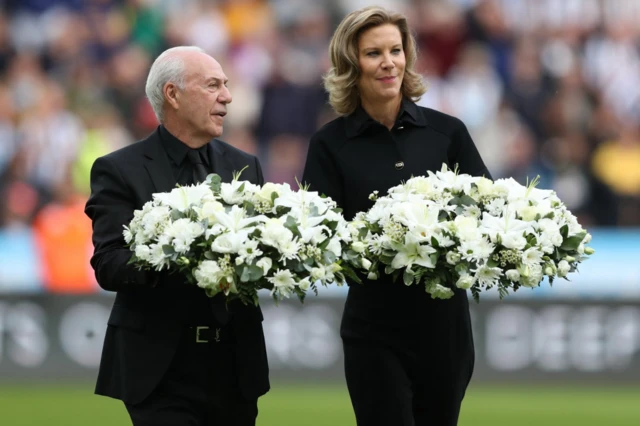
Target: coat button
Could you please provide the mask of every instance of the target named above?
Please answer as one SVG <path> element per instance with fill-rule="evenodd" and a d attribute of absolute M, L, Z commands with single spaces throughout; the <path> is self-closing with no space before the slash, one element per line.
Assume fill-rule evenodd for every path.
<path fill-rule="evenodd" d="M 400 130 L 404 129 L 404 126 L 400 126 L 396 129 Z"/>
<path fill-rule="evenodd" d="M 397 161 L 395 164 L 395 168 L 396 170 L 400 170 L 404 167 L 404 163 L 401 161 Z"/>

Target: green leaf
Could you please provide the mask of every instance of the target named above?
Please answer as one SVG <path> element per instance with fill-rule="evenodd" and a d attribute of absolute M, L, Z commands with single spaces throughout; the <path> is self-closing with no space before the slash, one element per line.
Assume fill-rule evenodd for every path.
<path fill-rule="evenodd" d="M 278 193 L 275 191 L 271 193 L 271 199 L 272 203 L 276 204 L 275 203 L 275 200 L 279 197 Z"/>
<path fill-rule="evenodd" d="M 222 181 L 220 176 L 216 174 L 212 174 L 209 186 L 212 191 L 215 195 L 219 195 L 221 190 L 221 183 Z"/>
<path fill-rule="evenodd" d="M 576 235 L 565 239 L 560 247 L 560 248 L 564 250 L 571 251 L 577 250 L 579 246 L 582 242 L 584 239 L 586 235 L 586 231 L 584 231 Z"/>
<path fill-rule="evenodd" d="M 331 238 L 326 238 L 323 242 L 318 245 L 318 248 L 323 251 L 326 249 L 331 240 L 329 239 Z"/>
<path fill-rule="evenodd" d="M 173 221 L 176 221 L 185 217 L 185 215 L 181 212 L 178 210 L 171 210 L 170 216 Z"/>
<path fill-rule="evenodd" d="M 414 274 L 406 270 L 405 270 L 403 274 L 403 280 L 405 285 L 407 285 L 407 286 L 412 284 L 414 280 Z"/>
<path fill-rule="evenodd" d="M 163 245 L 162 247 L 164 255 L 172 255 L 176 253 L 174 247 L 171 245 Z"/>
<path fill-rule="evenodd" d="M 348 267 L 344 267 L 342 271 L 347 278 L 349 278 L 355 282 L 359 284 L 362 284 L 362 280 L 360 278 L 352 269 Z"/>
<path fill-rule="evenodd" d="M 473 206 L 477 205 L 477 202 L 471 197 L 466 194 L 459 198 L 459 205 L 466 206 Z"/>
<path fill-rule="evenodd" d="M 436 238 L 432 236 L 431 239 L 431 245 L 435 248 L 439 248 L 439 244 L 437 239 Z"/>
<path fill-rule="evenodd" d="M 564 240 L 568 238 L 568 225 L 564 225 L 560 228 L 560 232 Z"/>
<path fill-rule="evenodd" d="M 249 272 L 249 277 L 251 281 L 257 281 L 261 279 L 264 275 L 263 274 L 263 269 L 254 265 L 247 267 L 247 269 Z"/>
<path fill-rule="evenodd" d="M 498 266 L 499 265 L 498 261 L 497 261 L 492 258 L 490 258 L 487 262 L 487 266 L 493 268 Z"/>
<path fill-rule="evenodd" d="M 287 219 L 284 225 L 287 229 L 288 229 L 296 236 L 300 237 L 301 235 L 297 225 L 297 222 L 293 216 L 287 216 Z"/>
<path fill-rule="evenodd" d="M 243 204 L 243 206 L 246 211 L 248 216 L 254 216 L 255 214 L 255 208 L 254 204 L 250 202 L 245 200 Z"/>
<path fill-rule="evenodd" d="M 250 281 L 250 267 L 249 267 L 246 265 L 242 265 L 242 272 L 240 276 L 240 281 L 244 283 L 245 283 Z"/>
<path fill-rule="evenodd" d="M 331 251 L 324 251 L 323 256 L 323 260 L 325 264 L 331 264 L 335 262 L 337 258 L 337 256 Z"/>
<path fill-rule="evenodd" d="M 245 189 L 245 185 L 247 185 L 243 182 L 240 186 L 236 191 L 238 193 L 243 193 Z"/>

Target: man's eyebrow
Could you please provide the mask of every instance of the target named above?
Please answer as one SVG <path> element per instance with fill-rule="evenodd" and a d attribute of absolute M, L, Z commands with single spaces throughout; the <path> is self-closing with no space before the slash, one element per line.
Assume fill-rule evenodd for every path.
<path fill-rule="evenodd" d="M 229 80 L 228 78 L 223 80 L 223 79 L 215 77 L 211 77 L 205 80 L 205 81 L 207 84 L 213 82 L 227 84 Z"/>

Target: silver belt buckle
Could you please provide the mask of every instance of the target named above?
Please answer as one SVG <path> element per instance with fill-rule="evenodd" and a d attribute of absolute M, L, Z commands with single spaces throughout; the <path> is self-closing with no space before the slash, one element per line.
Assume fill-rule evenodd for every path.
<path fill-rule="evenodd" d="M 204 339 L 201 339 L 200 334 L 201 331 L 203 330 L 207 330 L 210 328 L 207 326 L 197 326 L 196 329 L 196 343 L 208 343 L 208 340 Z"/>

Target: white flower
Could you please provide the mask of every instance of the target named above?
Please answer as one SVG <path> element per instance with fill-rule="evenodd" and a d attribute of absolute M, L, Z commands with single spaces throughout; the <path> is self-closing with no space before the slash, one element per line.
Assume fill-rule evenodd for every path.
<path fill-rule="evenodd" d="M 361 261 L 362 268 L 366 270 L 370 270 L 368 269 L 372 266 L 372 262 L 365 258 L 362 258 Z"/>
<path fill-rule="evenodd" d="M 537 241 L 540 248 L 544 253 L 551 254 L 554 252 L 555 248 L 554 243 L 552 242 L 549 234 L 545 234 L 543 233 L 537 237 Z"/>
<path fill-rule="evenodd" d="M 339 239 L 335 238 L 332 238 L 326 248 L 326 251 L 330 251 L 334 253 L 337 257 L 341 257 L 342 255 L 342 247 Z"/>
<path fill-rule="evenodd" d="M 162 244 L 158 243 L 159 244 L 154 244 L 150 246 L 149 263 L 154 267 L 156 271 L 161 271 L 165 266 L 169 266 L 169 261 L 166 256 L 163 249 Z"/>
<path fill-rule="evenodd" d="M 351 248 L 357 253 L 362 253 L 366 250 L 367 246 L 361 241 L 356 241 L 351 244 Z"/>
<path fill-rule="evenodd" d="M 138 259 L 149 262 L 151 255 L 151 251 L 149 246 L 145 245 L 137 245 L 135 248 L 135 254 Z"/>
<path fill-rule="evenodd" d="M 455 245 L 455 241 L 446 234 L 441 232 L 437 232 L 432 235 L 433 239 L 434 237 L 438 243 L 439 248 L 440 247 L 450 247 L 454 245 Z"/>
<path fill-rule="evenodd" d="M 432 298 L 441 299 L 447 299 L 451 298 L 454 294 L 453 290 L 452 290 L 437 283 L 433 283 L 425 285 L 425 290 L 432 295 Z"/>
<path fill-rule="evenodd" d="M 481 238 L 477 240 L 462 241 L 458 249 L 458 250 L 461 255 L 462 259 L 469 261 L 474 261 L 478 262 L 486 260 L 493 252 L 496 247 L 484 238 Z"/>
<path fill-rule="evenodd" d="M 254 197 L 259 201 L 267 203 L 272 204 L 272 198 L 274 193 L 278 196 L 285 190 L 290 190 L 288 183 L 283 185 L 268 182 L 263 185 L 261 189 L 254 194 Z"/>
<path fill-rule="evenodd" d="M 203 203 L 201 207 L 194 207 L 193 209 L 196 213 L 198 217 L 198 220 L 202 221 L 207 220 L 211 224 L 218 222 L 214 213 L 220 212 L 224 212 L 225 208 L 223 204 L 219 202 L 214 200 Z"/>
<path fill-rule="evenodd" d="M 252 194 L 256 192 L 258 188 L 255 184 L 245 181 L 235 180 L 229 183 L 221 183 L 220 195 L 224 202 L 232 205 L 239 204 L 250 198 Z"/>
<path fill-rule="evenodd" d="M 528 266 L 528 274 L 523 276 L 521 272 L 521 278 L 520 282 L 523 286 L 533 288 L 538 286 L 541 281 L 543 277 L 542 265 L 538 264 L 535 264 Z"/>
<path fill-rule="evenodd" d="M 218 223 L 232 232 L 237 232 L 243 229 L 248 229 L 250 233 L 258 224 L 267 220 L 267 216 L 261 215 L 247 217 L 247 213 L 245 209 L 237 205 L 233 205 L 229 212 L 213 212 L 214 215 Z"/>
<path fill-rule="evenodd" d="M 469 205 L 464 207 L 462 215 L 464 216 L 476 218 L 477 219 L 481 217 L 482 212 L 480 208 L 476 205 Z"/>
<path fill-rule="evenodd" d="M 280 244 L 289 241 L 293 240 L 294 236 L 292 232 L 284 226 L 280 219 L 274 218 L 269 218 L 264 224 L 264 228 L 262 228 L 262 234 L 261 239 L 262 243 L 275 247 L 279 247 Z"/>
<path fill-rule="evenodd" d="M 535 247 L 531 247 L 525 251 L 522 256 L 522 261 L 524 265 L 531 267 L 535 265 L 539 265 L 542 261 L 543 253 Z"/>
<path fill-rule="evenodd" d="M 505 275 L 508 280 L 512 282 L 518 282 L 520 279 L 520 273 L 515 269 L 510 269 L 505 272 Z"/>
<path fill-rule="evenodd" d="M 493 190 L 494 182 L 491 180 L 484 177 L 480 177 L 475 181 L 476 187 L 477 185 L 479 195 L 484 196 L 489 196 L 493 194 Z"/>
<path fill-rule="evenodd" d="M 432 181 L 426 177 L 422 176 L 420 176 L 409 179 L 406 184 L 409 190 L 417 194 L 428 196 L 432 194 L 435 190 Z"/>
<path fill-rule="evenodd" d="M 398 251 L 391 264 L 392 268 L 397 269 L 405 267 L 409 267 L 415 264 L 428 268 L 434 268 L 435 264 L 430 255 L 436 252 L 436 251 L 432 246 L 420 245 L 418 241 L 411 234 L 407 234 L 405 238 L 405 244 L 397 244 L 394 248 Z"/>
<path fill-rule="evenodd" d="M 321 280 L 321 281 L 325 279 L 327 275 L 327 272 L 324 266 L 320 265 L 319 266 L 312 268 L 310 272 L 311 274 L 311 279 L 315 281 Z"/>
<path fill-rule="evenodd" d="M 278 269 L 272 277 L 268 277 L 267 280 L 274 285 L 273 292 L 278 292 L 281 296 L 288 297 L 291 293 L 294 288 L 296 283 L 294 278 L 290 270 L 282 270 Z"/>
<path fill-rule="evenodd" d="M 126 243 L 129 244 L 133 241 L 134 237 L 134 232 L 132 232 L 130 227 L 125 226 L 124 228 L 123 235 Z"/>
<path fill-rule="evenodd" d="M 147 241 L 153 239 L 162 232 L 170 220 L 170 208 L 163 206 L 155 206 L 142 216 L 141 221 L 142 233 L 136 234 L 136 243 L 139 243 L 138 235 L 141 235 L 143 242 L 146 238 Z"/>
<path fill-rule="evenodd" d="M 465 290 L 467 290 L 471 288 L 474 282 L 474 277 L 471 277 L 473 276 L 466 274 L 462 274 L 459 278 L 456 283 L 456 287 Z"/>
<path fill-rule="evenodd" d="M 453 220 L 454 230 L 455 234 L 462 240 L 467 241 L 471 241 L 479 239 L 481 235 L 478 227 L 478 223 L 477 219 L 473 217 L 462 216 L 458 216 Z"/>
<path fill-rule="evenodd" d="M 451 265 L 455 265 L 459 263 L 461 259 L 461 257 L 460 253 L 454 251 L 450 251 L 446 253 L 446 259 L 447 263 Z"/>
<path fill-rule="evenodd" d="M 172 244 L 176 252 L 183 254 L 189 251 L 193 242 L 194 242 L 196 238 L 204 234 L 204 229 L 201 224 L 197 222 L 192 222 L 190 219 L 185 218 L 179 219 L 169 224 L 165 230 L 165 235 L 169 237 L 172 241 Z"/>
<path fill-rule="evenodd" d="M 525 206 L 519 209 L 518 208 L 518 213 L 522 219 L 523 220 L 528 222 L 533 221 L 538 213 L 538 210 L 536 206 L 532 206 L 526 205 Z"/>
<path fill-rule="evenodd" d="M 254 259 L 262 255 L 264 253 L 259 249 L 259 245 L 258 241 L 252 239 L 244 240 L 244 244 L 239 248 L 238 254 L 240 255 L 238 259 L 242 259 L 242 263 L 252 263 Z"/>
<path fill-rule="evenodd" d="M 484 212 L 481 224 L 483 233 L 487 233 L 491 236 L 491 241 L 495 243 L 499 237 L 505 247 L 519 250 L 525 247 L 526 243 L 526 238 L 525 240 L 522 234 L 534 231 L 530 224 L 516 218 L 515 212 L 508 212 L 502 217 L 497 217 Z"/>
<path fill-rule="evenodd" d="M 440 171 L 436 172 L 435 175 L 441 182 L 443 184 L 453 192 L 462 192 L 469 193 L 471 188 L 471 184 L 476 182 L 478 179 L 467 174 L 457 174 L 451 171 L 447 170 L 445 164 Z M 433 172 L 428 171 L 429 176 L 434 176 Z"/>
<path fill-rule="evenodd" d="M 281 254 L 280 261 L 289 260 L 299 259 L 299 252 L 301 247 L 300 243 L 296 240 L 284 240 L 278 243 L 278 250 Z"/>
<path fill-rule="evenodd" d="M 565 260 L 562 260 L 558 263 L 557 268 L 557 273 L 559 277 L 566 277 L 567 275 L 570 271 L 571 267 L 569 263 Z"/>
<path fill-rule="evenodd" d="M 229 254 L 234 254 L 238 253 L 243 248 L 248 236 L 247 232 L 228 232 L 220 235 L 212 242 L 211 246 L 211 250 L 216 253 Z"/>
<path fill-rule="evenodd" d="M 271 268 L 273 264 L 273 262 L 271 258 L 267 257 L 262 257 L 256 264 L 256 266 L 262 268 L 263 272 L 263 275 L 266 275 L 267 273 Z"/>
<path fill-rule="evenodd" d="M 300 289 L 304 291 L 308 290 L 309 289 L 311 284 L 310 279 L 309 277 L 305 277 L 304 279 L 300 280 L 297 284 Z"/>
<path fill-rule="evenodd" d="M 179 211 L 183 213 L 189 210 L 194 205 L 199 205 L 208 200 L 214 200 L 215 198 L 209 186 L 202 184 L 197 185 L 177 187 L 168 193 L 157 193 L 153 194 L 153 198 L 158 201 L 163 205 Z"/>
<path fill-rule="evenodd" d="M 502 274 L 502 269 L 495 267 L 490 267 L 486 265 L 482 265 L 476 270 L 475 277 L 476 281 L 482 285 L 488 287 L 498 283 L 499 278 Z"/>
<path fill-rule="evenodd" d="M 506 201 L 502 198 L 497 198 L 485 205 L 486 212 L 487 212 L 491 215 L 496 217 L 500 217 L 505 209 L 506 203 Z"/>
<path fill-rule="evenodd" d="M 196 279 L 197 285 L 202 288 L 208 288 L 217 285 L 223 275 L 223 272 L 219 265 L 216 261 L 210 260 L 203 260 L 193 272 L 193 274 Z"/>

